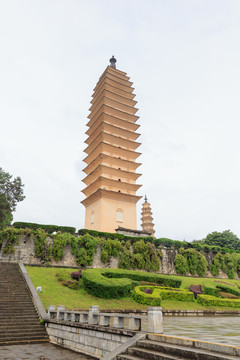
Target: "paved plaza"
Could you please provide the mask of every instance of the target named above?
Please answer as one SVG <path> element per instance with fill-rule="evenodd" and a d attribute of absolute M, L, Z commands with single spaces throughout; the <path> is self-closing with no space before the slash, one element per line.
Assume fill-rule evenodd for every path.
<path fill-rule="evenodd" d="M 44 344 L 34 344 L 3 346 L 0 347 L 0 359 L 3 360 L 86 360 L 91 358 L 75 352 L 54 345 L 49 343 Z"/>

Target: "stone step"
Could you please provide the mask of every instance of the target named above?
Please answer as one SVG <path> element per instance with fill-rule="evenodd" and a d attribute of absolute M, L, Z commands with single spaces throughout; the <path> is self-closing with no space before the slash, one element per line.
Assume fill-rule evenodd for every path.
<path fill-rule="evenodd" d="M 201 349 L 199 348 L 197 349 L 190 346 L 185 346 L 160 342 L 155 341 L 151 340 L 141 340 L 137 342 L 137 347 L 134 348 L 133 353 L 135 355 L 140 355 L 146 352 L 151 351 L 155 352 L 158 354 L 165 354 L 165 356 L 170 356 L 170 358 L 176 356 L 181 359 L 206 360 L 218 360 L 222 359 L 227 360 L 231 360 L 236 359 L 236 357 L 227 355 L 223 355 L 206 350 Z M 162 357 L 157 357 L 156 360 L 161 358 Z M 145 358 L 148 359 L 148 357 Z"/>
<path fill-rule="evenodd" d="M 1 332 L 0 333 L 0 337 L 2 342 L 5 338 L 8 339 L 9 339 L 13 337 L 15 338 L 19 337 L 23 337 L 42 336 L 46 336 L 46 334 L 45 329 L 33 329 L 35 330 L 29 329 L 24 329 L 15 331 L 15 329 L 13 330 L 7 330 L 5 333 Z"/>
<path fill-rule="evenodd" d="M 29 323 L 23 325 L 20 321 L 19 323 L 15 323 L 14 328 L 17 332 L 18 329 L 29 329 Z M 3 324 L 5 325 L 0 324 L 0 332 L 5 331 L 7 331 L 13 329 L 12 324 Z M 38 329 L 40 325 L 42 329 L 43 327 L 44 326 L 39 323 L 33 322 L 31 324 L 31 331 L 35 329 Z"/>
<path fill-rule="evenodd" d="M 40 319 L 36 317 L 30 319 L 28 318 L 15 319 L 11 321 L 7 319 L 4 319 L 0 320 L 1 323 L 0 328 L 6 328 L 7 326 L 10 327 L 14 328 L 16 326 L 23 326 L 23 322 L 25 326 L 27 326 L 31 327 L 35 324 L 39 324 Z"/>
<path fill-rule="evenodd" d="M 17 265 L 13 264 L 0 263 L 0 273 L 1 277 L 0 282 L 0 292 L 1 296 L 0 301 L 0 345 L 36 343 L 45 342 L 49 340 L 45 327 L 39 324 L 39 317 L 34 305 L 31 294 L 21 273 Z"/>
<path fill-rule="evenodd" d="M 141 358 L 133 356 L 126 354 L 122 354 L 117 356 L 117 360 L 138 360 Z"/>
<path fill-rule="evenodd" d="M 153 350 L 146 349 L 142 349 L 137 347 L 133 347 L 133 348 L 128 349 L 128 354 L 132 356 L 134 356 L 138 359 L 159 360 L 182 360 L 187 359 L 178 356 L 172 355 L 167 354 L 158 352 Z M 123 360 L 121 358 L 117 360 Z"/>
<path fill-rule="evenodd" d="M 28 319 L 39 319 L 38 315 L 34 312 L 30 311 L 32 312 L 26 312 L 23 314 L 15 313 L 11 313 L 0 315 L 0 320 L 1 322 L 5 320 L 9 320 L 11 319 L 24 321 Z"/>
<path fill-rule="evenodd" d="M 33 344 L 44 343 L 48 343 L 50 341 L 49 338 L 42 338 L 40 339 L 24 340 L 20 340 L 14 339 L 16 340 L 1 341 L 0 339 L 0 346 L 5 346 L 18 345 Z"/>

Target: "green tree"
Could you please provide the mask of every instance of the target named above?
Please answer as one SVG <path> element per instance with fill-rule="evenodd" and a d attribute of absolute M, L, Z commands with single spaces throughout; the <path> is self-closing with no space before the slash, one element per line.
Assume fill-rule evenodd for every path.
<path fill-rule="evenodd" d="M 209 234 L 207 236 L 204 240 L 204 243 L 211 246 L 218 246 L 236 250 L 240 250 L 240 239 L 234 234 L 229 230 L 226 230 L 221 233 L 216 231 Z"/>
<path fill-rule="evenodd" d="M 12 212 L 16 210 L 17 203 L 24 200 L 25 196 L 23 194 L 23 189 L 24 185 L 23 185 L 20 177 L 15 177 L 17 178 L 12 179 L 12 175 L 6 172 L 0 167 L 0 228 L 4 228 L 6 225 L 12 221 Z"/>

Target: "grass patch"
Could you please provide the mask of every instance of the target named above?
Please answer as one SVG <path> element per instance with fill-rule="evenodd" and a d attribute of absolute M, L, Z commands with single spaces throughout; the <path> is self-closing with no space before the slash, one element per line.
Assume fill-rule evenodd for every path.
<path fill-rule="evenodd" d="M 70 274 L 77 269 L 65 269 L 27 266 L 26 268 L 30 277 L 35 287 L 42 286 L 43 290 L 39 295 L 44 306 L 47 309 L 49 305 L 65 305 L 66 308 L 76 310 L 84 310 L 88 309 L 90 305 L 98 305 L 102 310 L 113 309 L 145 309 L 149 306 L 145 305 L 139 304 L 134 301 L 130 297 L 118 299 L 102 299 L 89 294 L 86 291 L 80 284 L 80 290 L 73 290 L 61 284 L 57 279 L 56 274 L 64 270 L 64 273 L 69 275 L 70 280 Z M 206 307 L 194 302 L 184 302 L 172 300 L 163 300 L 162 305 L 163 309 L 174 310 L 223 310 L 229 310 L 233 311 L 233 308 L 229 307 L 222 307 L 218 306 L 214 307 Z M 188 289 L 190 285 L 195 284 L 193 285 L 203 284 L 206 286 L 215 288 L 218 284 L 214 278 L 197 278 L 181 276 L 175 276 L 171 275 L 171 278 L 175 278 L 178 280 L 182 280 L 181 288 Z M 227 282 L 236 286 L 240 285 L 240 281 L 227 279 Z"/>

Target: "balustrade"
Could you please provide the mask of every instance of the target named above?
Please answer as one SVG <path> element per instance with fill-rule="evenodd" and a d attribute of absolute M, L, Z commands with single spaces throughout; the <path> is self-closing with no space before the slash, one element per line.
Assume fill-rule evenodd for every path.
<path fill-rule="evenodd" d="M 98 306 L 90 306 L 89 311 L 70 311 L 65 309 L 65 306 L 60 305 L 57 309 L 51 305 L 48 310 L 49 319 L 54 319 L 68 322 L 88 324 L 91 325 L 99 325 L 105 327 L 110 327 L 111 324 L 114 329 L 127 329 L 133 331 L 142 331 L 142 323 L 143 321 L 147 322 L 147 326 L 148 332 L 161 334 L 163 332 L 162 319 L 162 307 L 150 307 L 147 311 L 147 315 L 124 314 L 110 313 L 101 313 Z"/>

